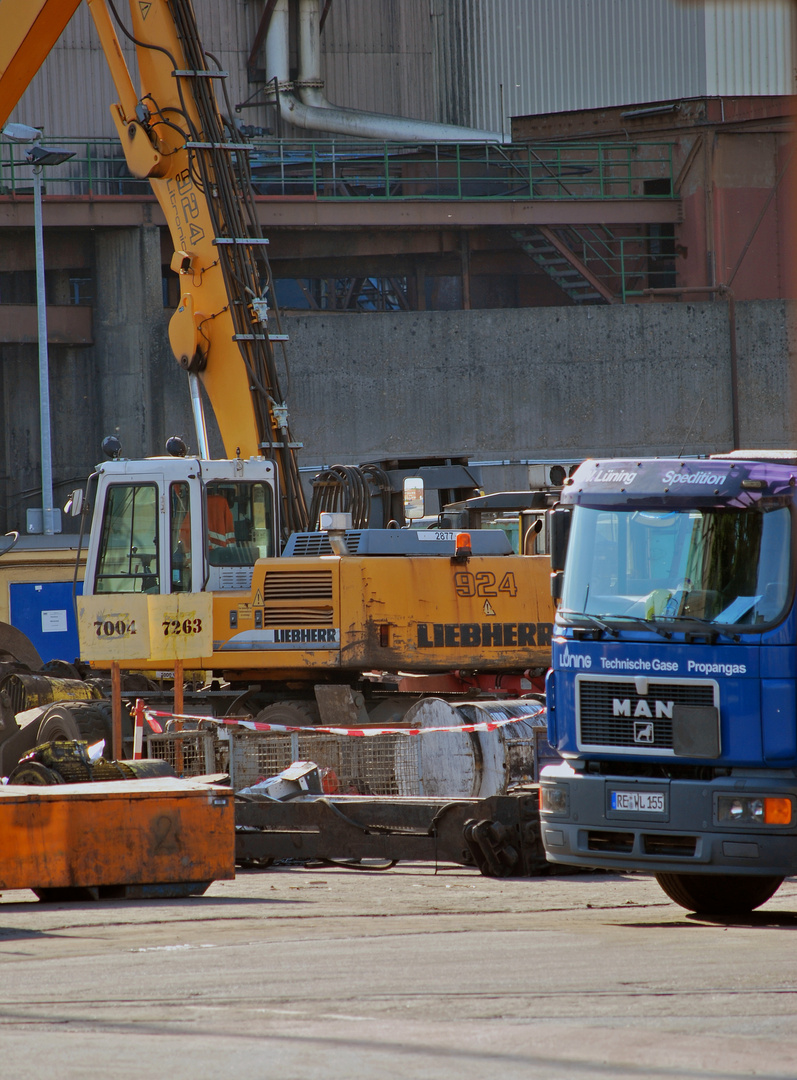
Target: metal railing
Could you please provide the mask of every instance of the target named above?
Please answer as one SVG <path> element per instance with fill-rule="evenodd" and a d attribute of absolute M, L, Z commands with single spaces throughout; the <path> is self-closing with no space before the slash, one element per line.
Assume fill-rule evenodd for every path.
<path fill-rule="evenodd" d="M 672 143 L 664 142 L 611 142 L 495 144 L 421 144 L 339 140 L 253 140 L 247 155 L 256 193 L 267 196 L 304 197 L 327 200 L 451 200 L 478 199 L 499 200 L 662 199 L 661 189 L 672 189 L 673 175 Z M 62 138 L 53 141 L 75 153 L 69 162 L 44 172 L 48 194 L 76 197 L 150 195 L 150 184 L 129 174 L 120 144 L 114 139 Z M 31 170 L 21 147 L 0 141 L 0 194 L 27 194 L 32 188 Z"/>
<path fill-rule="evenodd" d="M 642 224 L 622 227 L 593 226 L 583 225 L 557 228 L 553 230 L 595 279 L 615 298 L 624 303 L 631 297 L 641 296 L 651 282 L 660 285 L 675 284 L 675 253 L 672 226 L 646 225 Z"/>

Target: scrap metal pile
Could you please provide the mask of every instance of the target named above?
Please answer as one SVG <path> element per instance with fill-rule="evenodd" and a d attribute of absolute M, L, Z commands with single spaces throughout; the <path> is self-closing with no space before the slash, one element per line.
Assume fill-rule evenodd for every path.
<path fill-rule="evenodd" d="M 389 866 L 402 859 L 453 862 L 476 867 L 489 876 L 530 876 L 549 872 L 540 841 L 536 780 L 543 765 L 556 758 L 547 742 L 544 707 L 538 700 L 450 703 L 441 699 L 425 699 L 407 714 L 408 725 L 394 728 L 295 727 L 262 723 L 242 718 L 209 719 L 197 716 L 177 716 L 144 709 L 146 719 L 163 725 L 163 734 L 147 736 L 148 755 L 168 760 L 180 775 L 223 774 L 236 793 L 236 861 L 243 866 L 266 866 L 275 861 L 336 861 L 363 868 L 374 858 Z"/>

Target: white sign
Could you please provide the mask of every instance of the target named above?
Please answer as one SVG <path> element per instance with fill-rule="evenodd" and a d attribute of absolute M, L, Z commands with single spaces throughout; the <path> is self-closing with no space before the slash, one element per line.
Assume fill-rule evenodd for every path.
<path fill-rule="evenodd" d="M 67 629 L 67 612 L 64 608 L 56 610 L 42 611 L 41 613 L 42 633 L 60 632 L 65 632 Z"/>

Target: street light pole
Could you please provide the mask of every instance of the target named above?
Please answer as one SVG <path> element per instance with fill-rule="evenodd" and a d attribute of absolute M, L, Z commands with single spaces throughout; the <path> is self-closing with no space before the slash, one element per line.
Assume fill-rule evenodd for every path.
<path fill-rule="evenodd" d="M 32 144 L 25 157 L 32 166 L 34 182 L 34 222 L 39 382 L 42 499 L 42 531 L 46 536 L 61 532 L 60 513 L 53 508 L 52 451 L 49 382 L 49 364 L 43 238 L 42 177 L 44 165 L 58 165 L 74 156 L 72 151 L 40 146 L 41 130 L 20 123 L 11 123 L 4 128 L 2 134 L 14 143 Z M 28 532 L 39 532 L 29 521 Z"/>
<path fill-rule="evenodd" d="M 38 345 L 42 495 L 42 531 L 46 536 L 60 531 L 60 522 L 56 530 L 53 509 L 52 453 L 49 384 L 49 365 L 44 260 L 43 236 L 42 189 L 43 166 L 37 163 L 33 166 L 34 184 L 34 218 Z"/>

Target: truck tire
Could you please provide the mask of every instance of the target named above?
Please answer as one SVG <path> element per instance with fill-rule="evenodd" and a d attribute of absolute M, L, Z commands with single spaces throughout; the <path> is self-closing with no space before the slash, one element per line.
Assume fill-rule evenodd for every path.
<path fill-rule="evenodd" d="M 79 738 L 91 745 L 105 738 L 106 744 L 103 756 L 110 759 L 112 751 L 112 706 L 110 701 L 97 700 L 95 701 L 72 701 L 57 703 L 49 707 L 41 720 L 57 724 L 60 720 L 69 731 L 69 725 L 76 725 L 77 735 L 48 735 L 47 739 L 43 738 L 41 728 L 39 734 L 39 742 L 54 738 Z M 133 724 L 128 709 L 123 704 L 122 719 L 123 759 L 132 748 Z"/>
<path fill-rule="evenodd" d="M 257 722 L 280 725 L 304 727 L 319 726 L 320 718 L 318 707 L 314 701 L 294 700 L 287 700 L 267 706 L 252 718 Z"/>
<path fill-rule="evenodd" d="M 776 876 L 761 876 L 658 873 L 655 877 L 659 885 L 674 902 L 688 910 L 701 914 L 734 915 L 749 913 L 772 897 L 785 878 Z"/>

